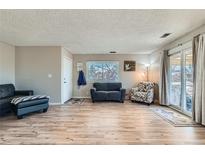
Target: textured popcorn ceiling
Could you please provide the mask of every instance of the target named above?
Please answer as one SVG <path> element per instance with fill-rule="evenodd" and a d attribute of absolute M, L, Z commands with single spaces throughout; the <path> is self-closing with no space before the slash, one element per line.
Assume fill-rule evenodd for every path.
<path fill-rule="evenodd" d="M 116 51 L 119 53 L 149 53 L 159 48 L 168 43 L 205 23 L 205 10 L 0 10 L 0 41 L 6 42 L 14 45 L 21 46 L 64 46 L 69 49 L 73 53 L 107 53 L 110 51 Z M 165 33 L 174 33 L 165 39 L 159 37 Z"/>

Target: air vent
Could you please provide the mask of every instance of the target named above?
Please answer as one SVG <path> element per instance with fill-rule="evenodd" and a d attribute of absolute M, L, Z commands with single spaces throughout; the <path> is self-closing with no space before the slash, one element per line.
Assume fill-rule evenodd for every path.
<path fill-rule="evenodd" d="M 159 38 L 165 38 L 169 36 L 170 35 L 172 34 L 170 33 L 166 33 L 164 34 Z"/>
<path fill-rule="evenodd" d="M 115 51 L 111 51 L 108 53 L 114 54 L 118 52 Z"/>

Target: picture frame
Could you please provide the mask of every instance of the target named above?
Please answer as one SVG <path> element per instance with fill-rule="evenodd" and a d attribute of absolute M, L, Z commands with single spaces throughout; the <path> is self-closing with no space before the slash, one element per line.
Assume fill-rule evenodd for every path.
<path fill-rule="evenodd" d="M 130 61 L 124 61 L 124 71 L 135 71 L 136 69 L 136 61 L 128 60 Z"/>

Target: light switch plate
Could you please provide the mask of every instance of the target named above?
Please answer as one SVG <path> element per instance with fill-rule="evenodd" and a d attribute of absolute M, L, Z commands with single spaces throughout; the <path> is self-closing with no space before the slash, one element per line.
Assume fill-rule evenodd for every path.
<path fill-rule="evenodd" d="M 52 78 L 52 74 L 48 74 L 48 78 Z"/>

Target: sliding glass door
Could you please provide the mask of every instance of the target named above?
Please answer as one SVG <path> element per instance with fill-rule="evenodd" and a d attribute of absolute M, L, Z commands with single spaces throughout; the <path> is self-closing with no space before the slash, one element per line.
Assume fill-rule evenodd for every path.
<path fill-rule="evenodd" d="M 169 91 L 170 97 L 169 102 L 171 106 L 181 111 L 186 114 L 191 115 L 192 109 L 192 98 L 193 82 L 192 55 L 191 49 L 185 49 L 187 50 L 182 50 L 170 55 L 169 62 Z"/>

